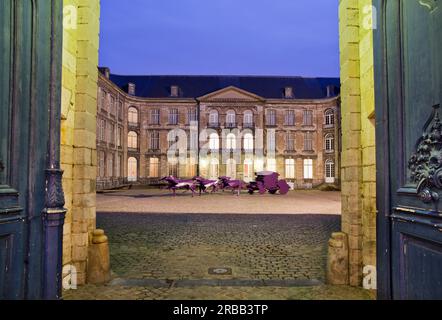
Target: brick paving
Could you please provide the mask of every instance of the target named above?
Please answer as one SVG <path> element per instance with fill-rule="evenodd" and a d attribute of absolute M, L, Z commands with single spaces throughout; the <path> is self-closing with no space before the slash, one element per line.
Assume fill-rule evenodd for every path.
<path fill-rule="evenodd" d="M 107 212 L 97 214 L 97 226 L 106 230 L 110 243 L 111 264 L 113 281 L 105 286 L 88 285 L 64 293 L 65 299 L 367 299 L 372 298 L 367 291 L 349 287 L 333 287 L 324 285 L 327 245 L 331 232 L 339 230 L 341 216 L 330 214 L 263 214 L 257 215 L 225 213 L 200 214 L 136 213 Z M 323 199 L 321 206 L 328 206 L 333 211 L 333 200 Z M 228 273 L 222 276 L 210 269 L 227 268 Z M 163 207 L 168 207 L 171 201 L 169 196 L 162 196 Z M 232 196 L 226 194 L 221 196 L 226 207 Z M 269 198 L 275 210 L 279 208 L 277 198 Z M 124 203 L 127 197 L 127 192 L 115 210 L 128 205 Z M 139 197 L 139 201 L 146 202 L 148 198 Z"/>

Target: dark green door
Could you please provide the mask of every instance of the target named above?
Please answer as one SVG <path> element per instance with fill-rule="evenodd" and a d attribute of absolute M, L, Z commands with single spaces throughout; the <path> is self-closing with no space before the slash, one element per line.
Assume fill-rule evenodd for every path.
<path fill-rule="evenodd" d="M 378 296 L 382 298 L 407 299 L 426 299 L 435 298 L 442 299 L 442 116 L 440 105 L 442 100 L 442 5 L 440 0 L 380 0 L 375 2 L 378 12 L 378 28 L 375 32 L 375 64 L 378 165 Z"/>
<path fill-rule="evenodd" d="M 47 279 L 48 272 L 58 260 L 51 256 L 52 245 L 48 245 L 47 239 L 52 230 L 47 222 L 50 202 L 46 200 L 46 191 L 51 189 L 47 168 L 56 168 L 57 151 L 52 136 L 57 140 L 57 113 L 52 110 L 59 107 L 60 74 L 61 66 L 60 54 L 61 50 L 61 0 L 0 0 L 0 7 L 0 299 L 22 299 L 57 298 L 50 295 L 47 285 L 51 280 Z M 58 279 L 53 279 L 54 285 Z"/>

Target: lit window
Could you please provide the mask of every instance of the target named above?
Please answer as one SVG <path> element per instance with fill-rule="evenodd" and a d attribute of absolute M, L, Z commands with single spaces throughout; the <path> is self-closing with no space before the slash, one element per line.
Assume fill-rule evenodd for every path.
<path fill-rule="evenodd" d="M 272 158 L 268 158 L 270 159 L 267 159 L 267 170 L 270 171 L 276 172 L 276 159 Z"/>
<path fill-rule="evenodd" d="M 138 110 L 136 108 L 132 107 L 131 106 L 128 110 L 128 120 L 129 124 L 138 124 Z"/>
<path fill-rule="evenodd" d="M 218 134 L 214 133 L 211 133 L 209 137 L 209 146 L 210 150 L 218 150 L 219 148 L 219 138 Z"/>
<path fill-rule="evenodd" d="M 254 139 L 252 134 L 250 133 L 246 133 L 244 136 L 244 150 L 247 151 L 253 151 L 254 147 Z"/>
<path fill-rule="evenodd" d="M 236 149 L 236 138 L 234 134 L 233 133 L 229 133 L 226 138 L 226 149 L 228 150 L 232 150 Z"/>
<path fill-rule="evenodd" d="M 150 158 L 149 165 L 149 177 L 154 178 L 159 177 L 159 159 L 157 158 Z"/>
<path fill-rule="evenodd" d="M 313 160 L 311 159 L 305 159 L 304 162 L 304 179 L 313 179 Z"/>
<path fill-rule="evenodd" d="M 285 162 L 285 177 L 288 179 L 294 179 L 295 177 L 295 160 L 293 159 L 286 159 Z"/>
<path fill-rule="evenodd" d="M 212 160 L 211 158 L 210 166 L 209 170 L 210 178 L 211 179 L 215 180 L 218 179 L 219 175 L 219 160 L 215 158 L 213 158 Z"/>
<path fill-rule="evenodd" d="M 128 133 L 128 148 L 130 148 L 134 149 L 138 148 L 138 136 L 136 132 L 131 131 L 131 132 Z"/>
<path fill-rule="evenodd" d="M 250 182 L 253 178 L 253 161 L 250 159 L 245 159 L 244 162 L 244 181 L 246 182 Z"/>
<path fill-rule="evenodd" d="M 228 159 L 226 165 L 226 175 L 231 178 L 234 179 L 236 178 L 236 163 L 234 159 Z"/>
<path fill-rule="evenodd" d="M 128 181 L 133 182 L 137 181 L 137 172 L 138 174 L 137 165 L 137 159 L 133 157 L 130 157 L 128 160 Z"/>

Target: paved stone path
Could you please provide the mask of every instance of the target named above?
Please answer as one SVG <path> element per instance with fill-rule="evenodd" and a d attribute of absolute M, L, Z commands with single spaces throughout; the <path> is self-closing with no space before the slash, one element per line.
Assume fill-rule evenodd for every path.
<path fill-rule="evenodd" d="M 251 215 L 229 214 L 185 214 L 99 213 L 97 217 L 97 227 L 105 229 L 110 241 L 111 263 L 113 274 L 113 281 L 105 286 L 84 286 L 64 293 L 65 299 L 370 299 L 368 291 L 347 287 L 324 286 L 327 242 L 331 232 L 339 229 L 340 215 Z M 223 268 L 227 268 L 227 274 L 223 275 L 215 272 Z"/>
<path fill-rule="evenodd" d="M 170 192 L 164 190 L 152 189 L 143 190 L 133 189 L 134 190 L 114 191 L 97 194 L 97 207 L 100 212 L 138 212 L 161 213 L 180 213 L 184 214 L 195 213 L 205 214 L 209 213 L 250 214 L 301 214 L 305 213 L 328 214 L 340 214 L 341 208 L 340 192 L 325 192 L 317 190 L 301 190 L 291 191 L 286 195 L 257 194 L 251 195 L 244 191 L 240 196 L 232 195 L 229 191 L 192 197 L 190 192 L 178 191 L 176 197 L 171 196 Z"/>

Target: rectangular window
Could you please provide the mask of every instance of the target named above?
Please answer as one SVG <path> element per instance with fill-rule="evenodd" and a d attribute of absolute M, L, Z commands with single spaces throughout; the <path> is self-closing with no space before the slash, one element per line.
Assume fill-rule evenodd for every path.
<path fill-rule="evenodd" d="M 267 170 L 270 171 L 276 172 L 276 159 L 270 158 L 268 159 L 267 160 Z"/>
<path fill-rule="evenodd" d="M 115 115 L 115 99 L 112 95 L 110 98 L 110 113 L 113 115 Z"/>
<path fill-rule="evenodd" d="M 289 110 L 286 112 L 285 123 L 288 126 L 294 126 L 295 124 L 295 111 L 293 110 Z"/>
<path fill-rule="evenodd" d="M 285 162 L 285 177 L 288 179 L 294 179 L 295 177 L 295 160 L 293 159 L 286 159 Z"/>
<path fill-rule="evenodd" d="M 123 103 L 120 101 L 118 104 L 118 117 L 119 119 L 123 119 Z"/>
<path fill-rule="evenodd" d="M 178 123 L 178 109 L 171 109 L 169 112 L 169 124 L 173 125 L 177 125 Z"/>
<path fill-rule="evenodd" d="M 111 153 L 108 157 L 107 175 L 109 177 L 113 177 L 113 159 L 114 155 L 112 154 Z"/>
<path fill-rule="evenodd" d="M 308 126 L 312 126 L 313 124 L 313 111 L 309 110 L 304 110 L 303 125 Z"/>
<path fill-rule="evenodd" d="M 197 114 L 195 109 L 190 109 L 188 110 L 187 123 L 189 124 L 194 121 L 197 121 Z"/>
<path fill-rule="evenodd" d="M 159 159 L 157 158 L 150 158 L 149 165 L 149 177 L 154 178 L 160 177 L 159 176 Z"/>
<path fill-rule="evenodd" d="M 159 109 L 155 109 L 151 111 L 151 116 L 150 123 L 153 125 L 159 125 L 160 123 L 160 111 Z"/>
<path fill-rule="evenodd" d="M 110 127 L 110 141 L 108 141 L 112 144 L 115 144 L 115 133 L 116 133 L 115 129 L 115 125 L 113 124 L 111 124 Z"/>
<path fill-rule="evenodd" d="M 105 171 L 105 156 L 104 151 L 100 151 L 99 156 L 99 175 L 100 177 L 104 177 Z"/>
<path fill-rule="evenodd" d="M 307 151 L 313 151 L 313 134 L 310 132 L 306 132 L 304 135 L 304 150 Z"/>
<path fill-rule="evenodd" d="M 157 131 L 152 131 L 150 137 L 150 149 L 153 150 L 159 150 L 160 148 L 159 141 L 160 143 L 159 136 L 159 132 Z"/>
<path fill-rule="evenodd" d="M 195 159 L 191 158 L 188 158 L 187 161 L 187 177 L 195 177 L 196 175 L 196 163 Z"/>
<path fill-rule="evenodd" d="M 269 110 L 267 111 L 266 124 L 269 126 L 275 126 L 276 124 L 276 111 L 274 110 Z"/>
<path fill-rule="evenodd" d="M 103 119 L 101 120 L 100 121 L 100 129 L 99 136 L 101 141 L 105 141 L 105 120 Z"/>
<path fill-rule="evenodd" d="M 295 151 L 295 134 L 291 132 L 287 133 L 287 151 Z"/>
<path fill-rule="evenodd" d="M 122 128 L 120 127 L 118 127 L 117 136 L 116 135 L 117 142 L 117 146 L 120 147 L 121 147 L 122 135 Z"/>
<path fill-rule="evenodd" d="M 101 90 L 100 103 L 101 110 L 102 109 L 106 109 L 106 92 L 103 90 Z"/>
<path fill-rule="evenodd" d="M 178 167 L 178 163 L 170 163 L 169 161 L 168 166 L 168 175 L 171 176 L 175 177 L 179 177 Z"/>
<path fill-rule="evenodd" d="M 313 160 L 311 159 L 305 159 L 304 162 L 304 179 L 313 179 Z"/>
<path fill-rule="evenodd" d="M 121 175 L 121 157 L 122 156 L 118 155 L 115 160 L 116 160 L 115 167 L 115 177 L 119 178 Z"/>

